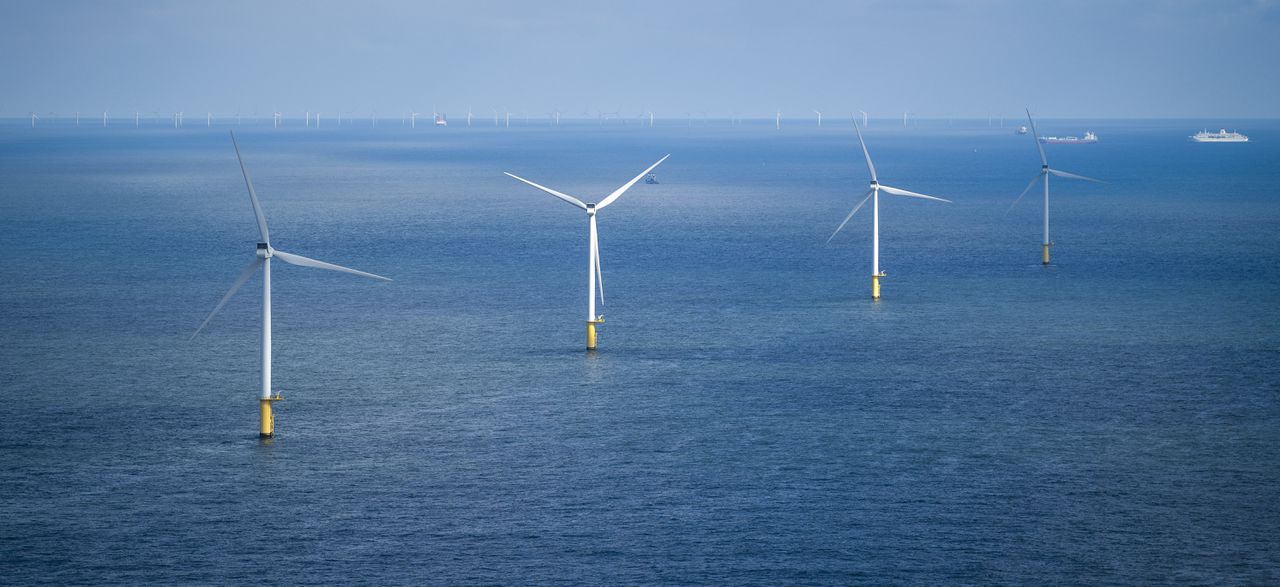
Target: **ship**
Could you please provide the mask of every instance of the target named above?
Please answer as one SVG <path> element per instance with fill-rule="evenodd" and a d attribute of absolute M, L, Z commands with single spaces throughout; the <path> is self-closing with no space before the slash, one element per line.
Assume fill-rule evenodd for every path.
<path fill-rule="evenodd" d="M 1207 132 L 1207 130 L 1203 130 L 1194 135 L 1189 137 L 1193 142 L 1248 142 L 1250 138 L 1237 132 L 1229 132 L 1221 128 L 1219 132 L 1213 133 Z"/>
<path fill-rule="evenodd" d="M 435 126 L 447 126 L 447 120 L 444 114 L 437 114 L 435 117 Z"/>
<path fill-rule="evenodd" d="M 1059 137 L 1053 136 L 1039 137 L 1040 142 L 1046 144 L 1090 144 L 1098 142 L 1098 138 L 1096 134 L 1091 132 L 1086 132 L 1084 138 L 1073 136 Z"/>
<path fill-rule="evenodd" d="M 1027 134 L 1028 130 L 1028 128 L 1024 125 L 1019 127 L 1017 131 L 1018 135 L 1023 135 Z"/>

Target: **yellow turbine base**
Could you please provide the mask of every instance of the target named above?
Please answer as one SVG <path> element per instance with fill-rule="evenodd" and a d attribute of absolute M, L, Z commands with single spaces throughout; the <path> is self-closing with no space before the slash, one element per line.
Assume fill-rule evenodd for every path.
<path fill-rule="evenodd" d="M 271 403 L 272 399 L 260 399 L 260 438 L 269 438 L 273 437 L 274 431 L 274 423 Z"/>
<path fill-rule="evenodd" d="M 260 399 L 260 438 L 272 438 L 274 435 L 274 419 L 271 402 L 282 400 L 281 394 L 277 393 L 277 395 L 267 398 Z"/>
<path fill-rule="evenodd" d="M 877 300 L 881 298 L 880 287 L 880 275 L 872 275 L 872 296 L 873 300 Z"/>
<path fill-rule="evenodd" d="M 586 346 L 587 350 L 595 350 L 597 347 L 597 331 L 596 327 L 599 322 L 597 321 L 587 321 L 587 342 Z"/>
<path fill-rule="evenodd" d="M 1043 254 L 1043 259 L 1042 263 L 1045 265 L 1050 265 L 1050 255 L 1049 251 L 1050 245 L 1048 244 L 1042 244 Z"/>

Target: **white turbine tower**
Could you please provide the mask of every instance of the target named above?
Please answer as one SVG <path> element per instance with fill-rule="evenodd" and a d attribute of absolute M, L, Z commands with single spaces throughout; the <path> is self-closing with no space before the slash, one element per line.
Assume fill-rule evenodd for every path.
<path fill-rule="evenodd" d="M 868 127 L 868 113 L 864 111 L 859 110 L 862 116 L 863 123 L 862 127 Z"/>
<path fill-rule="evenodd" d="M 777 110 L 775 114 L 775 126 L 777 130 L 780 130 L 780 110 Z"/>
<path fill-rule="evenodd" d="M 1098 183 L 1105 183 L 1103 181 L 1050 168 L 1047 163 L 1047 158 L 1028 108 L 1027 114 L 1032 130 L 1032 138 L 1036 145 L 1042 164 L 1040 172 L 1036 175 L 1009 208 L 1010 211 L 1036 183 L 1043 180 L 1044 184 L 1044 205 L 1042 261 L 1044 265 L 1050 264 L 1050 256 L 1049 249 L 1052 244 L 1049 234 L 1049 176 L 1053 175 L 1064 178 L 1083 180 Z"/>
<path fill-rule="evenodd" d="M 416 117 L 420 114 L 411 109 L 409 113 L 409 117 L 412 129 L 416 129 Z"/>
<path fill-rule="evenodd" d="M 670 156 L 668 154 L 626 183 L 611 193 L 598 203 L 586 203 L 574 197 L 532 182 L 508 172 L 503 172 L 508 176 L 542 191 L 586 211 L 589 221 L 588 305 L 586 349 L 591 350 L 597 349 L 597 325 L 603 324 L 603 316 L 596 313 L 596 294 L 598 289 L 602 306 L 604 299 L 601 264 L 599 254 L 596 218 L 597 212 L 610 204 Z"/>
<path fill-rule="evenodd" d="M 279 394 L 271 395 L 271 259 L 276 258 L 290 264 L 342 272 L 384 281 L 392 281 L 384 277 L 273 249 L 270 244 L 267 223 L 251 181 L 250 175 L 244 165 L 233 130 L 231 136 L 251 200 L 261 239 L 257 244 L 254 260 L 243 270 L 231 287 L 192 335 L 193 340 L 199 333 L 248 279 L 261 267 L 263 272 L 263 298 L 262 313 L 260 413 L 259 430 L 261 439 L 274 436 L 274 421 L 271 404 L 281 399 Z"/>
<path fill-rule="evenodd" d="M 817 110 L 813 110 L 813 111 L 817 116 L 817 126 L 820 127 L 822 126 L 822 112 Z"/>
<path fill-rule="evenodd" d="M 40 119 L 39 115 L 34 111 L 30 112 L 31 123 L 31 127 L 34 128 L 36 127 L 36 121 Z"/>
<path fill-rule="evenodd" d="M 870 175 L 870 189 L 865 198 L 857 204 L 841 223 L 829 238 L 828 243 L 833 239 L 863 205 L 870 199 L 873 203 L 873 231 L 872 254 L 873 258 L 872 267 L 872 298 L 877 301 L 880 297 L 880 278 L 886 276 L 879 268 L 879 221 L 878 194 L 882 191 L 894 195 L 926 199 L 950 203 L 950 200 L 935 197 L 879 184 L 875 169 L 859 128 L 855 123 L 855 129 L 858 134 L 859 141 L 864 154 Z"/>
<path fill-rule="evenodd" d="M 103 127 L 106 128 L 108 123 L 108 112 L 104 110 L 103 115 Z"/>
<path fill-rule="evenodd" d="M 473 114 L 471 106 L 468 107 L 467 122 L 467 126 L 470 127 L 472 126 L 472 122 Z"/>

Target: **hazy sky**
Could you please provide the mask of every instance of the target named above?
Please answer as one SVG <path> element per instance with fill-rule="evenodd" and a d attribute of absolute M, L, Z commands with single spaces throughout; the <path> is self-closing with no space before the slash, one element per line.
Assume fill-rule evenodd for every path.
<path fill-rule="evenodd" d="M 1045 117 L 1277 117 L 1280 107 L 1280 5 L 1270 0 L 1097 1 L 941 0 L 899 1 L 652 1 L 627 3 L 548 1 L 211 2 L 4 0 L 0 5 L 0 114 L 39 112 L 229 112 L 377 111 L 390 117 L 410 109 L 464 116 L 468 106 L 488 117 L 495 108 L 539 117 L 558 108 L 568 116 L 617 111 L 626 118 L 651 109 L 660 117 L 684 117 L 686 113 L 764 117 L 779 108 L 788 116 L 810 116 L 813 108 L 844 117 L 857 108 L 888 117 L 909 109 L 923 117 L 1017 115 L 1025 104 Z"/>

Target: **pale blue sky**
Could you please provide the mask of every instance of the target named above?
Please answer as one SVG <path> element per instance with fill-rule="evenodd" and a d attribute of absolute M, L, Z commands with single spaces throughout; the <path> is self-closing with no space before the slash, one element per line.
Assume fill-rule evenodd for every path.
<path fill-rule="evenodd" d="M 411 108 L 430 113 L 433 106 L 457 119 L 471 105 L 479 115 L 499 108 L 538 117 L 557 108 L 569 117 L 614 110 L 629 118 L 648 108 L 661 117 L 683 117 L 688 113 L 765 117 L 780 107 L 786 116 L 809 116 L 814 108 L 844 117 L 857 108 L 885 118 L 909 109 L 923 117 L 1018 115 L 1025 104 L 1046 117 L 1277 117 L 1280 113 L 1280 5 L 1270 0 L 1086 1 L 947 0 L 838 2 L 667 1 L 618 3 L 557 1 L 397 2 L 210 2 L 7 0 L 0 5 L 0 112 L 11 116 L 36 111 L 188 112 L 353 111 L 396 115 Z"/>

